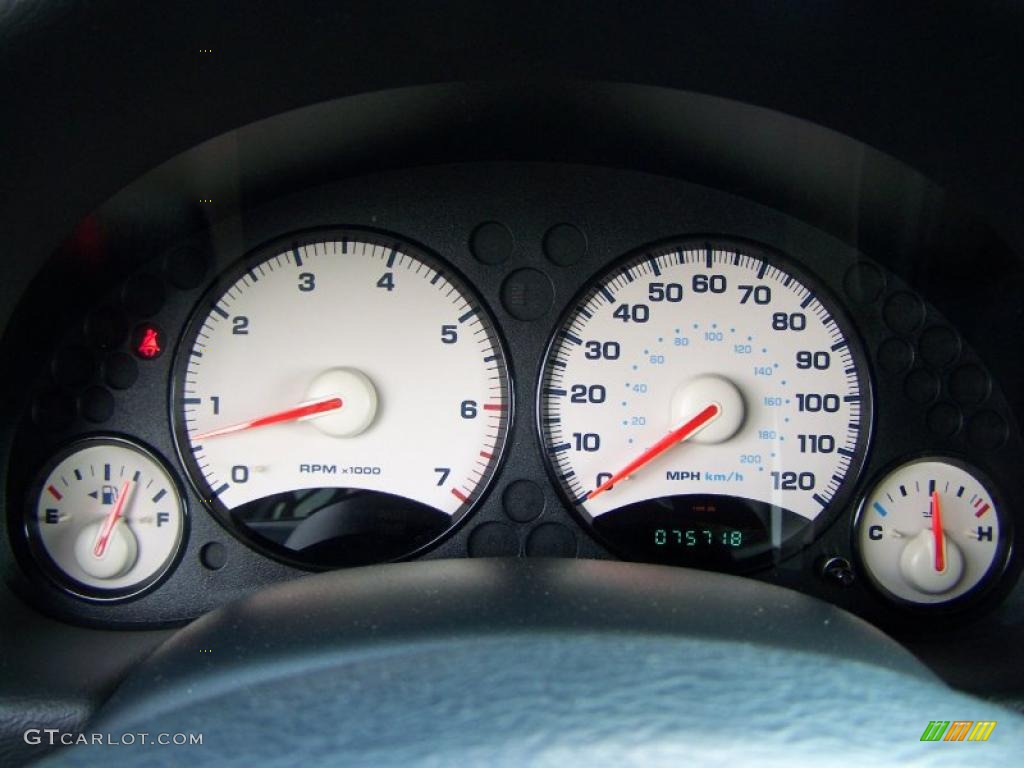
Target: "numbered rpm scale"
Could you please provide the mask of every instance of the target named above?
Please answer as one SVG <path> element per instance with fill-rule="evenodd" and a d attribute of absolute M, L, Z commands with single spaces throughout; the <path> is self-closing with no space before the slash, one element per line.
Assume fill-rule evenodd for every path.
<path fill-rule="evenodd" d="M 269 244 L 231 268 L 202 299 L 180 345 L 175 364 L 172 415 L 179 452 L 194 484 L 207 506 L 229 529 L 254 546 L 298 566 L 333 567 L 386 561 L 408 556 L 450 531 L 483 497 L 502 455 L 512 406 L 508 372 L 500 340 L 487 310 L 450 266 L 396 236 L 361 230 L 334 230 Z"/>
<path fill-rule="evenodd" d="M 635 253 L 591 283 L 576 300 L 552 339 L 542 375 L 538 411 L 549 467 L 569 504 L 611 549 L 630 559 L 738 570 L 769 564 L 809 542 L 849 497 L 866 454 L 871 420 L 871 392 L 866 367 L 854 334 L 824 288 L 773 253 L 752 244 L 703 239 L 672 242 Z"/>

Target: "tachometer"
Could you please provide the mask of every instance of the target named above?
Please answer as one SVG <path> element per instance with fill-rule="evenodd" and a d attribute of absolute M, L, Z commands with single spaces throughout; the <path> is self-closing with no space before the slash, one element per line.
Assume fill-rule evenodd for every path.
<path fill-rule="evenodd" d="M 436 540 L 461 520 L 484 494 L 502 454 L 512 403 L 505 357 L 495 327 L 485 307 L 453 270 L 436 258 L 394 236 L 346 229 L 268 245 L 232 270 L 203 298 L 181 345 L 175 367 L 174 422 L 179 450 L 196 488 L 222 522 L 247 541 L 295 564 L 326 567 L 385 561 L 407 556 Z"/>
<path fill-rule="evenodd" d="M 808 542 L 847 498 L 865 457 L 871 417 L 871 394 L 867 371 L 853 334 L 822 288 L 775 255 L 752 245 L 704 240 L 676 242 L 635 254 L 594 281 L 574 303 L 552 340 L 542 374 L 538 412 L 550 468 L 568 502 L 611 549 L 630 559 L 736 570 L 767 564 Z"/>

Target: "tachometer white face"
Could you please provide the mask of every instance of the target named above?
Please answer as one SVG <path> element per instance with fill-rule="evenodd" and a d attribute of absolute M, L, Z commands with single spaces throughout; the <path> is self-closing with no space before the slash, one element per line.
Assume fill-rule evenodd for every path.
<path fill-rule="evenodd" d="M 436 537 L 467 512 L 484 491 L 503 449 L 510 408 L 508 377 L 501 347 L 486 310 L 451 271 L 433 258 L 386 236 L 350 231 L 303 244 L 272 248 L 240 268 L 205 299 L 181 350 L 175 407 L 180 447 L 197 485 L 215 511 L 295 559 L 322 566 L 390 559 L 407 554 Z"/>
<path fill-rule="evenodd" d="M 637 559 L 676 562 L 700 561 L 729 568 L 755 555 L 775 552 L 834 504 L 857 475 L 868 433 L 870 397 L 865 371 L 854 352 L 851 339 L 825 301 L 807 282 L 762 253 L 724 243 L 668 246 L 633 258 L 596 281 L 582 296 L 555 336 L 545 368 L 540 395 L 541 425 L 551 466 L 565 493 L 609 545 Z"/>

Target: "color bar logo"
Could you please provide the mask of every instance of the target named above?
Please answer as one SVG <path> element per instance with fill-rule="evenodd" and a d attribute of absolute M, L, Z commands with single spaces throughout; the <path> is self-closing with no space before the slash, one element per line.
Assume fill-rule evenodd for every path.
<path fill-rule="evenodd" d="M 997 721 L 930 721 L 926 727 L 920 739 L 922 741 L 987 741 L 996 726 Z"/>

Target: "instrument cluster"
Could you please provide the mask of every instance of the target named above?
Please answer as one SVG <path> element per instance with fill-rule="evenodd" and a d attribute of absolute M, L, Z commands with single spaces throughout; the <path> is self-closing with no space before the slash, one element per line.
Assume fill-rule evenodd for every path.
<path fill-rule="evenodd" d="M 186 620 L 260 586 L 315 570 L 415 558 L 513 556 L 612 558 L 737 572 L 818 595 L 886 627 L 968 620 L 996 607 L 1014 584 L 1022 482 L 1010 459 L 1021 454 L 1020 434 L 997 380 L 958 329 L 886 264 L 779 212 L 686 182 L 622 171 L 508 164 L 441 167 L 388 173 L 311 189 L 150 242 L 142 228 L 107 221 L 102 249 L 143 252 L 116 280 L 57 310 L 61 332 L 51 343 L 25 339 L 37 352 L 10 450 L 5 498 L 8 578 L 45 609 L 69 621 L 149 626 Z"/>

